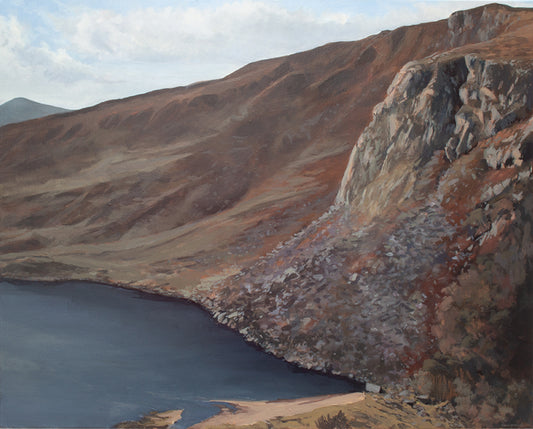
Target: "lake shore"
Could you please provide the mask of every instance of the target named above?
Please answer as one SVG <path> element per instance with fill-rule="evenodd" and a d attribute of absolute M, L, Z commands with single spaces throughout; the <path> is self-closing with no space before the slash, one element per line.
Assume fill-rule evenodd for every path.
<path fill-rule="evenodd" d="M 452 405 L 447 401 L 431 405 L 422 402 L 412 393 L 406 394 L 405 391 L 399 394 L 352 393 L 327 395 L 286 400 L 266 401 L 250 401 L 224 400 L 220 401 L 220 413 L 188 428 L 190 429 L 291 429 L 331 427 L 332 421 L 336 420 L 339 427 L 383 429 L 409 427 L 430 429 L 437 428 L 460 428 L 465 426 L 455 413 Z M 181 410 L 154 412 L 135 422 L 124 422 L 114 426 L 116 428 L 157 429 L 170 429 L 173 423 L 170 418 L 181 417 Z"/>
<path fill-rule="evenodd" d="M 330 422 L 336 418 L 344 420 L 346 427 L 361 428 L 399 428 L 403 427 L 430 428 L 463 428 L 465 423 L 458 419 L 452 405 L 448 402 L 431 405 L 419 401 L 412 393 L 408 395 L 363 393 L 357 393 L 333 395 L 275 401 L 224 401 L 236 409 L 223 408 L 220 414 L 195 425 L 189 429 L 294 429 L 323 427 L 319 423 Z"/>
<path fill-rule="evenodd" d="M 302 398 L 287 400 L 265 401 L 221 401 L 229 404 L 237 409 L 233 410 L 228 407 L 223 407 L 220 413 L 213 417 L 205 421 L 191 427 L 191 429 L 202 429 L 218 427 L 225 425 L 249 425 L 270 420 L 279 416 L 291 416 L 310 412 L 320 408 L 331 406 L 351 404 L 363 400 L 366 394 L 359 392 L 346 394 L 330 395 Z"/>
<path fill-rule="evenodd" d="M 243 401 L 227 399 L 220 399 L 212 402 L 225 403 L 230 406 L 222 406 L 219 414 L 196 424 L 200 419 L 190 420 L 184 425 L 191 424 L 194 429 L 211 428 L 234 428 L 245 427 L 259 429 L 273 428 L 283 429 L 306 427 L 316 428 L 316 423 L 320 418 L 337 415 L 341 411 L 346 415 L 349 422 L 357 422 L 357 427 L 379 427 L 372 423 L 377 421 L 381 427 L 391 427 L 402 424 L 412 427 L 460 427 L 451 404 L 443 404 L 427 405 L 420 402 L 414 393 L 398 386 L 385 386 L 386 394 L 355 393 L 322 395 L 323 391 L 317 393 L 323 396 L 309 396 L 288 400 L 262 401 Z M 149 415 L 137 422 L 121 422 L 118 427 L 151 427 L 164 428 L 169 427 L 181 417 L 181 411 L 175 410 Z M 146 306 L 151 306 L 158 302 L 170 304 L 174 299 L 149 299 L 143 304 L 143 313 Z M 105 288 L 90 290 L 90 295 L 93 299 L 96 292 L 103 293 Z M 85 282 L 81 282 L 68 286 L 74 290 L 79 289 Z M 226 395 L 223 390 L 210 398 L 222 398 Z M 78 301 L 85 302 L 88 296 L 81 294 Z M 73 305 L 72 294 L 69 288 L 69 306 Z M 62 288 L 61 282 L 57 282 L 54 289 Z M 184 307 L 189 311 L 198 305 Z M 162 402 L 159 409 L 165 410 L 165 406 Z M 178 404 L 167 404 L 168 409 Z M 127 289 L 112 287 L 108 290 Z M 97 301 L 110 302 L 108 298 Z M 201 311 L 208 320 L 213 320 Z M 221 332 L 230 333 L 227 328 Z M 160 295 L 149 294 L 153 298 Z M 176 343 L 184 343 L 176 339 Z M 175 419 L 172 423 L 167 419 Z"/>
<path fill-rule="evenodd" d="M 357 386 L 351 381 L 297 368 L 245 342 L 238 333 L 219 324 L 206 312 L 188 302 L 120 288 L 84 282 L 16 282 L 2 281 L 0 307 L 2 326 L 0 330 L 0 345 L 3 371 L 0 410 L 0 426 L 36 427 L 40 425 L 48 427 L 77 427 L 83 424 L 93 427 L 109 427 L 120 422 L 135 420 L 153 410 L 186 410 L 179 423 L 179 427 L 187 427 L 213 416 L 219 409 L 208 400 L 223 398 L 247 400 L 308 397 L 318 395 L 353 392 Z M 39 339 L 55 346 L 43 348 Z M 73 381 L 63 387 L 65 378 Z M 28 394 L 16 396 L 21 389 Z"/>

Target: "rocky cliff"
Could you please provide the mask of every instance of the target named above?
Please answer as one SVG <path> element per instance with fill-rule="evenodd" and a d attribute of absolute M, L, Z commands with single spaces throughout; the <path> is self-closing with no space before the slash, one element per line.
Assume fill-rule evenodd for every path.
<path fill-rule="evenodd" d="M 452 399 L 461 415 L 480 425 L 528 422 L 531 401 L 532 275 L 533 51 L 533 11 L 491 5 L 454 14 L 447 20 L 385 32 L 358 42 L 333 44 L 303 53 L 253 64 L 221 80 L 110 102 L 71 114 L 0 128 L 1 201 L 0 268 L 3 277 L 42 279 L 72 278 L 98 280 L 192 299 L 208 308 L 220 323 L 227 324 L 266 349 L 300 365 L 390 386 L 405 383 L 435 401 Z"/>
<path fill-rule="evenodd" d="M 496 51 L 492 45 L 477 45 L 476 54 L 462 48 L 406 64 L 395 77 L 384 100 L 373 109 L 373 119 L 355 144 L 334 205 L 323 216 L 250 269 L 223 283 L 203 304 L 214 309 L 215 316 L 273 352 L 311 368 L 330 371 L 363 380 L 388 384 L 412 377 L 419 392 L 437 400 L 455 400 L 459 413 L 479 425 L 514 424 L 531 419 L 532 344 L 533 236 L 531 232 L 533 132 L 533 56 Z M 225 302 L 221 312 L 218 300 Z"/>

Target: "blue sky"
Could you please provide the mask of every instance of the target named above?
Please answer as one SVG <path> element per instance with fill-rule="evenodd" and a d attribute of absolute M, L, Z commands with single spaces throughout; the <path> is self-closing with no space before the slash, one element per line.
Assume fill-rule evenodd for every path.
<path fill-rule="evenodd" d="M 237 0 L 225 1 L 203 0 L 0 0 L 0 104 L 15 97 L 23 96 L 37 101 L 69 108 L 80 108 L 113 98 L 120 98 L 157 89 L 184 85 L 198 81 L 222 77 L 251 61 L 293 53 L 334 41 L 359 39 L 386 29 L 445 18 L 453 11 L 477 6 L 490 1 L 366 1 L 344 0 L 333 1 L 307 0 Z M 505 2 L 510 5 L 533 7 L 532 0 Z"/>

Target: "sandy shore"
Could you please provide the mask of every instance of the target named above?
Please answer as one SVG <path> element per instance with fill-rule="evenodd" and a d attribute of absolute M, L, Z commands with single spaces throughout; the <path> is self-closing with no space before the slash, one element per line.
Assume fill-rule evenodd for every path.
<path fill-rule="evenodd" d="M 289 400 L 267 401 L 232 401 L 224 400 L 212 402 L 222 402 L 229 403 L 237 409 L 236 411 L 225 408 L 222 409 L 221 413 L 205 421 L 192 426 L 191 429 L 202 429 L 221 426 L 226 424 L 243 425 L 250 425 L 259 422 L 263 422 L 279 416 L 291 416 L 310 412 L 316 409 L 330 406 L 351 404 L 362 400 L 366 397 L 364 393 L 357 392 L 348 394 L 336 395 L 329 395 Z"/>

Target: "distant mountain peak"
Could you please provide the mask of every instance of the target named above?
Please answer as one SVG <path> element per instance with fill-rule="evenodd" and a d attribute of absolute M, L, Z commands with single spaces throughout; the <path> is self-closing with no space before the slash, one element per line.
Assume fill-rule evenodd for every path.
<path fill-rule="evenodd" d="M 33 101 L 23 97 L 17 97 L 8 101 L 0 106 L 0 126 L 12 123 L 15 123 L 38 118 L 55 114 L 68 112 L 70 110 L 59 107 L 44 104 Z"/>

